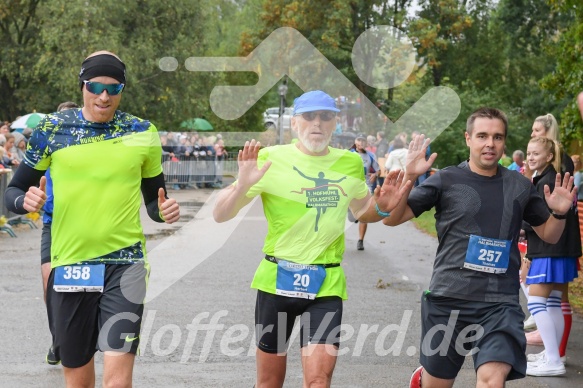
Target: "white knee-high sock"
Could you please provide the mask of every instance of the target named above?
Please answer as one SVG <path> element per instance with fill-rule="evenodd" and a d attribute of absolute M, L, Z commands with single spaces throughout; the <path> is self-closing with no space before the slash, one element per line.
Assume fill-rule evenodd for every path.
<path fill-rule="evenodd" d="M 557 340 L 554 322 L 547 310 L 547 298 L 536 296 L 529 296 L 528 301 L 528 308 L 532 315 L 533 315 L 545 347 L 547 361 L 551 364 L 555 365 L 560 363 L 559 350 L 559 344 Z"/>
<path fill-rule="evenodd" d="M 553 290 L 550 295 L 547 301 L 547 310 L 553 321 L 555 328 L 556 335 L 558 344 L 560 343 L 562 338 L 565 324 L 563 315 L 561 305 L 562 292 L 557 290 Z"/>

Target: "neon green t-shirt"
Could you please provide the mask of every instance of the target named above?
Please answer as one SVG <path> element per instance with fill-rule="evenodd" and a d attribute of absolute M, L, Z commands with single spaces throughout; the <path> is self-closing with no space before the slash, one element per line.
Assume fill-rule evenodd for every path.
<path fill-rule="evenodd" d="M 141 204 L 141 180 L 159 175 L 162 171 L 161 162 L 161 148 L 156 127 L 149 122 L 117 110 L 113 120 L 107 123 L 97 123 L 86 121 L 83 117 L 80 109 L 72 109 L 46 116 L 32 134 L 23 163 L 38 170 L 45 170 L 50 166 L 53 183 L 54 202 L 52 228 L 51 266 L 55 267 L 93 260 L 109 263 L 126 263 L 145 260 L 145 241 L 141 225 L 139 211 Z"/>
<path fill-rule="evenodd" d="M 294 145 L 284 145 L 265 148 L 259 152 L 258 166 L 262 166 L 268 159 L 272 164 L 265 176 L 248 191 L 247 197 L 261 196 L 265 215 L 268 222 L 268 230 L 263 249 L 265 254 L 296 263 L 307 264 L 329 264 L 340 263 L 345 249 L 344 234 L 347 210 L 351 200 L 364 198 L 368 192 L 363 171 L 361 158 L 355 153 L 330 147 L 327 156 L 310 156 L 303 153 Z M 326 278 L 316 297 L 331 296 L 339 296 L 346 300 L 346 284 L 343 269 L 339 266 L 326 269 Z M 275 293 L 277 265 L 266 260 L 262 260 L 256 272 L 251 287 L 270 293 Z"/>

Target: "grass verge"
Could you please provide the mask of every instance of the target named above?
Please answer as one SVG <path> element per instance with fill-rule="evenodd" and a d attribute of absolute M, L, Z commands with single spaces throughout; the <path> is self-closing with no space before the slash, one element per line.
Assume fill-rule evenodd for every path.
<path fill-rule="evenodd" d="M 433 207 L 431 210 L 423 213 L 417 218 L 412 219 L 413 224 L 420 230 L 434 237 L 437 237 L 435 226 L 435 220 L 434 216 L 435 214 L 435 210 Z"/>

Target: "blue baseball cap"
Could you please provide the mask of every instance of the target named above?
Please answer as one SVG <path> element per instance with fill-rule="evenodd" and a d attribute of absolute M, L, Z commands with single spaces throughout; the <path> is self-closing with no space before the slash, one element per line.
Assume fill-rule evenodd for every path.
<path fill-rule="evenodd" d="M 303 94 L 299 97 L 294 100 L 294 115 L 300 114 L 308 112 L 319 111 L 326 111 L 341 112 L 336 106 L 335 100 L 331 96 L 324 92 L 319 90 L 314 91 L 310 91 Z"/>

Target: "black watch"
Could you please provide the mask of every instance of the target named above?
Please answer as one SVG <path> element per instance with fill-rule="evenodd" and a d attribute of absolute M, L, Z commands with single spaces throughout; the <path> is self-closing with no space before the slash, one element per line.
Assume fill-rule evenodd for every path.
<path fill-rule="evenodd" d="M 566 213 L 562 215 L 558 214 L 553 211 L 551 211 L 551 215 L 555 218 L 559 220 L 565 220 L 567 217 L 567 213 Z"/>

